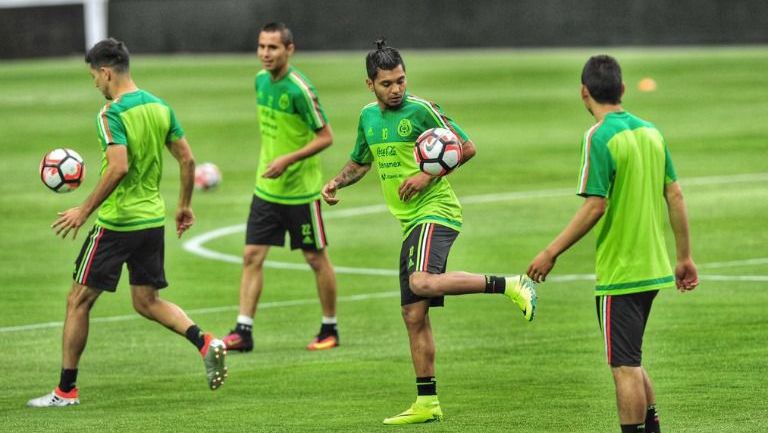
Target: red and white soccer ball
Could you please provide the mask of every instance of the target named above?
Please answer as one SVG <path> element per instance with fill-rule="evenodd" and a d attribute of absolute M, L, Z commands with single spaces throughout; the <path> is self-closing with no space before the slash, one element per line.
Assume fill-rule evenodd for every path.
<path fill-rule="evenodd" d="M 452 131 L 444 128 L 433 128 L 425 131 L 417 138 L 414 149 L 415 159 L 421 171 L 432 176 L 442 176 L 447 174 L 457 167 L 460 163 L 462 159 L 462 148 L 458 138 Z"/>
<path fill-rule="evenodd" d="M 57 193 L 65 193 L 73 191 L 79 187 L 85 178 L 85 165 L 81 156 L 76 152 L 70 149 L 64 148 L 57 148 L 49 152 L 45 155 L 40 163 L 39 169 L 41 180 L 48 188 Z"/>
<path fill-rule="evenodd" d="M 212 163 L 207 162 L 196 166 L 194 184 L 196 189 L 203 190 L 209 190 L 219 185 L 222 180 L 222 176 L 218 167 Z"/>

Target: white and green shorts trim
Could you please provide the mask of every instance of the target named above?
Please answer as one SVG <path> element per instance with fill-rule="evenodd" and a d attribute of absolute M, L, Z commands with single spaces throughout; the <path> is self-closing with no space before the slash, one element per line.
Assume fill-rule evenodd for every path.
<path fill-rule="evenodd" d="M 105 229 L 97 225 L 90 232 L 86 241 L 80 257 L 78 257 L 73 275 L 73 280 L 79 284 L 85 285 L 93 265 L 94 258 Z"/>

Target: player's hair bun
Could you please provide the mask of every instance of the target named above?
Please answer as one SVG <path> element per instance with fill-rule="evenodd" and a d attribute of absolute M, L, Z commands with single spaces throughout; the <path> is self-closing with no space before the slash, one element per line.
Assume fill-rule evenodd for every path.
<path fill-rule="evenodd" d="M 376 40 L 375 43 L 378 51 L 386 47 L 386 39 L 382 37 L 382 38 Z"/>

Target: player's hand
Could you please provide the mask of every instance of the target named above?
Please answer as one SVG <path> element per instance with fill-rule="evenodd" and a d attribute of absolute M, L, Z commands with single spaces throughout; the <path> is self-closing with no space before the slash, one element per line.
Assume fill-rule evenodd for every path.
<path fill-rule="evenodd" d="M 58 217 L 50 227 L 55 231 L 56 236 L 61 236 L 63 240 L 72 230 L 72 239 L 74 240 L 80 227 L 85 223 L 89 215 L 79 207 L 74 207 L 58 213 Z"/>
<path fill-rule="evenodd" d="M 275 159 L 268 164 L 266 169 L 262 176 L 262 177 L 272 179 L 280 177 L 285 171 L 293 162 L 289 156 L 285 155 Z"/>
<path fill-rule="evenodd" d="M 321 195 L 324 200 L 327 204 L 332 206 L 338 203 L 340 199 L 336 197 L 337 190 L 338 190 L 336 182 L 332 180 L 325 185 L 323 187 L 321 191 Z"/>
<path fill-rule="evenodd" d="M 194 214 L 191 208 L 187 207 L 181 207 L 177 209 L 175 218 L 176 222 L 177 237 L 181 238 L 182 234 L 190 228 L 194 224 L 195 218 Z"/>
<path fill-rule="evenodd" d="M 697 269 L 694 262 L 689 257 L 689 259 L 678 261 L 675 270 L 675 276 L 677 289 L 681 292 L 691 291 L 696 288 L 699 283 Z"/>
<path fill-rule="evenodd" d="M 547 276 L 555 264 L 556 258 L 546 250 L 543 250 L 536 256 L 529 266 L 527 274 L 531 279 L 538 283 L 544 282 Z"/>
<path fill-rule="evenodd" d="M 425 173 L 421 172 L 403 181 L 399 188 L 399 196 L 402 202 L 406 202 L 408 201 L 425 188 L 433 179 L 433 177 Z"/>

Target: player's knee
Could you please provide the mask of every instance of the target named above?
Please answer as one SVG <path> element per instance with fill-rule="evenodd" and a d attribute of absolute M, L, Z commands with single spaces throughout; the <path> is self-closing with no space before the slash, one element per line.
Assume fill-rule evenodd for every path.
<path fill-rule="evenodd" d="M 611 369 L 614 380 L 616 383 L 627 381 L 638 381 L 642 382 L 643 378 L 642 371 L 641 367 L 632 365 L 612 365 Z"/>
<path fill-rule="evenodd" d="M 73 311 L 82 310 L 87 311 L 91 309 L 96 299 L 88 289 L 87 287 L 79 284 L 74 284 L 67 298 L 67 311 Z"/>
<path fill-rule="evenodd" d="M 313 271 L 317 272 L 323 269 L 328 266 L 328 262 L 325 255 L 324 255 L 323 251 L 305 251 L 304 256 L 307 263 Z"/>
<path fill-rule="evenodd" d="M 434 279 L 432 275 L 424 272 L 415 272 L 409 276 L 409 285 L 412 292 L 419 296 L 425 297 L 436 296 L 436 292 L 437 288 L 434 283 Z"/>
<path fill-rule="evenodd" d="M 404 306 L 401 308 L 401 312 L 405 325 L 409 328 L 421 327 L 425 324 L 426 316 L 422 310 L 418 309 L 410 308 L 408 306 Z"/>
<path fill-rule="evenodd" d="M 243 255 L 243 262 L 244 266 L 254 269 L 261 269 L 265 258 L 265 254 L 261 251 L 256 249 L 246 248 Z"/>
<path fill-rule="evenodd" d="M 154 302 L 156 302 L 157 298 L 156 296 L 151 296 L 134 292 L 132 297 L 132 301 L 135 311 L 144 316 L 150 315 L 151 308 Z"/>

